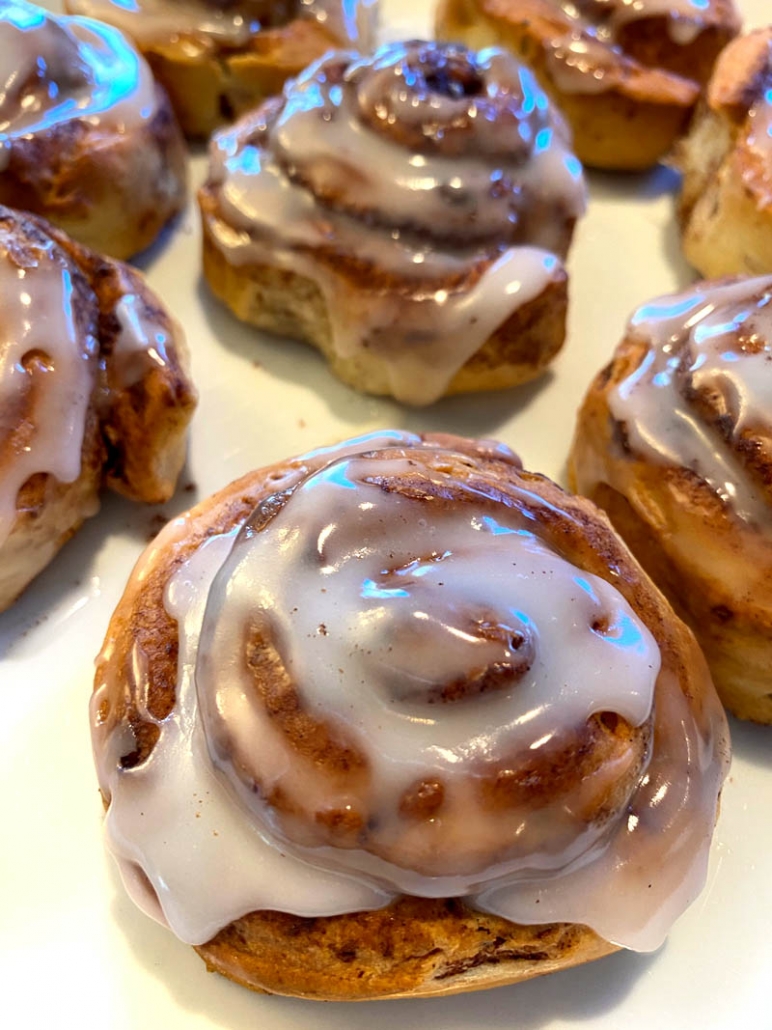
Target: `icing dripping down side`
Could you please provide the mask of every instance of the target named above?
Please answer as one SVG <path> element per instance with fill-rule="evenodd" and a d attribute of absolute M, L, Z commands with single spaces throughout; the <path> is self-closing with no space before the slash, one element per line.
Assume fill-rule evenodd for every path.
<path fill-rule="evenodd" d="M 110 845 L 135 891 L 147 876 L 171 928 L 184 940 L 199 944 L 240 914 L 269 907 L 308 916 L 378 908 L 403 891 L 426 897 L 466 896 L 472 905 L 524 924 L 568 920 L 590 925 L 609 940 L 642 950 L 653 949 L 701 887 L 720 780 L 708 715 L 694 716 L 670 672 L 659 674 L 659 649 L 614 587 L 575 568 L 536 538 L 526 512 L 543 501 L 521 488 L 522 507 L 483 514 L 470 503 L 447 509 L 387 491 L 377 484 L 414 472 L 407 457 L 377 458 L 378 446 L 400 447 L 394 433 L 386 441 L 370 438 L 326 454 L 312 475 L 299 458 L 272 484 L 281 503 L 263 505 L 240 531 L 209 539 L 182 564 L 167 585 L 165 606 L 180 628 L 180 656 L 176 707 L 158 726 L 159 739 L 146 763 L 122 769 L 120 760 L 133 746 L 121 725 L 111 730 L 98 716 L 106 685 L 93 695 L 94 744 L 103 788 L 111 798 L 107 826 Z M 413 781 L 442 780 L 448 812 L 441 822 L 452 844 L 441 868 L 419 873 L 421 846 L 409 829 L 387 858 L 376 840 L 359 849 L 315 846 L 264 799 L 271 793 L 322 809 L 362 803 L 355 776 L 345 794 L 324 798 L 325 785 L 291 753 L 261 712 L 253 682 L 245 692 L 245 640 L 268 629 L 304 706 L 367 755 L 374 826 L 388 837 L 399 834 L 395 800 Z M 649 760 L 613 823 L 597 826 L 545 823 L 551 840 L 527 849 L 540 835 L 538 808 L 515 834 L 500 812 L 487 824 L 474 785 L 501 757 L 519 749 L 534 755 L 591 712 L 615 711 L 637 724 L 648 719 L 655 690 L 659 715 Z M 511 671 L 487 695 L 433 704 L 435 691 L 459 677 L 469 685 L 480 666 Z M 169 526 L 153 548 L 174 547 L 187 536 L 184 517 Z M 457 861 L 493 840 L 496 857 L 483 867 Z M 245 763 L 258 763 L 261 788 L 257 794 L 243 782 Z M 441 459 L 430 475 L 436 486 L 445 483 Z M 508 627 L 505 639 L 489 631 L 493 625 Z M 510 647 L 529 657 L 517 666 Z M 495 842 L 503 831 L 509 843 L 503 851 Z M 296 771 L 286 778 L 287 759 Z"/>
<path fill-rule="evenodd" d="M 81 340 L 77 332 L 71 269 L 64 263 L 52 242 L 36 250 L 36 258 L 19 263 L 10 256 L 14 241 L 0 228 L 0 544 L 8 537 L 16 516 L 16 500 L 19 489 L 35 473 L 47 473 L 68 484 L 79 477 L 86 414 L 94 383 L 96 342 L 92 339 Z"/>
<path fill-rule="evenodd" d="M 54 15 L 21 0 L 0 5 L 0 171 L 8 160 L 13 140 L 49 130 L 74 119 L 86 119 L 93 125 L 104 124 L 119 132 L 151 117 L 156 109 L 154 80 L 147 64 L 119 32 L 95 21 Z"/>
<path fill-rule="evenodd" d="M 770 521 L 769 501 L 760 493 L 734 453 L 717 431 L 706 424 L 689 397 L 706 391 L 723 397 L 735 442 L 744 431 L 768 426 L 772 402 L 772 276 L 719 284 L 701 283 L 682 293 L 653 300 L 633 314 L 630 330 L 650 342 L 650 348 L 638 368 L 609 392 L 609 408 L 614 419 L 625 425 L 629 445 L 635 452 L 661 464 L 689 468 L 698 474 L 742 520 L 766 526 Z"/>
<path fill-rule="evenodd" d="M 280 111 L 257 114 L 216 135 L 212 144 L 209 187 L 216 193 L 218 213 L 210 222 L 214 242 L 231 264 L 267 264 L 300 273 L 316 283 L 326 300 L 335 352 L 348 359 L 365 349 L 386 363 L 394 396 L 409 403 L 428 403 L 440 397 L 455 373 L 514 312 L 564 276 L 562 262 L 573 222 L 584 210 L 584 189 L 580 166 L 567 147 L 565 128 L 529 72 L 500 51 L 471 52 L 419 44 L 384 46 L 372 60 L 344 54 L 328 55 L 286 87 Z M 476 90 L 472 95 L 416 84 L 418 76 L 432 78 L 421 63 L 434 61 L 451 81 L 456 60 L 463 61 Z M 347 265 L 363 268 L 354 279 L 374 280 L 372 288 L 354 288 Z"/>

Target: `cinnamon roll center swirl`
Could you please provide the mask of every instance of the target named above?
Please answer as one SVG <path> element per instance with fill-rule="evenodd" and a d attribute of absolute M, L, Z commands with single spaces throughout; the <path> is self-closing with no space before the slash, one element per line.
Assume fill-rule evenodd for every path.
<path fill-rule="evenodd" d="M 472 877 L 524 867 L 560 868 L 598 844 L 612 819 L 630 802 L 648 758 L 648 723 L 660 657 L 655 642 L 618 593 L 601 579 L 580 572 L 539 540 L 517 510 L 482 499 L 482 513 L 467 502 L 481 496 L 438 468 L 429 469 L 427 491 L 420 493 L 415 463 L 404 457 L 362 456 L 335 461 L 308 477 L 258 516 L 259 530 L 246 524 L 210 590 L 195 673 L 199 705 L 213 763 L 260 824 L 296 848 L 321 850 L 323 863 L 360 869 L 384 862 L 398 886 L 408 891 L 415 877 Z"/>
<path fill-rule="evenodd" d="M 446 157 L 484 154 L 514 161 L 527 159 L 538 131 L 549 126 L 551 120 L 544 106 L 534 102 L 532 84 L 516 63 L 497 50 L 471 51 L 462 46 L 415 42 L 384 47 L 374 61 L 366 59 L 350 66 L 345 78 L 357 87 L 359 115 L 368 126 L 388 138 L 419 153 L 435 153 Z"/>

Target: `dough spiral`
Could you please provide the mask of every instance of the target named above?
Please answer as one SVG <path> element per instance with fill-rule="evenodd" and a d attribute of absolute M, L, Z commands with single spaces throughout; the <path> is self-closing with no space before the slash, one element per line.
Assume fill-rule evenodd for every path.
<path fill-rule="evenodd" d="M 700 884 L 728 749 L 723 715 L 693 640 L 590 506 L 520 468 L 512 453 L 490 443 L 393 433 L 373 434 L 248 475 L 167 528 L 141 562 L 111 625 L 98 670 L 92 707 L 95 750 L 107 811 L 108 839 L 135 898 L 222 971 L 256 988 L 321 997 L 384 996 L 400 992 L 405 973 L 396 959 L 369 994 L 331 956 L 324 983 L 265 979 L 266 954 L 235 957 L 229 943 L 276 930 L 275 908 L 321 928 L 365 926 L 373 911 L 391 905 L 397 927 L 404 905 L 434 920 L 437 899 L 459 899 L 458 914 L 478 910 L 540 933 L 558 924 L 578 924 L 565 963 L 588 957 L 585 946 L 655 948 Z M 440 961 L 414 991 L 432 993 L 472 986 L 461 976 L 443 985 Z M 532 974 L 517 960 L 490 975 L 498 983 Z M 225 862 L 229 882 L 210 882 Z M 331 968 L 340 978 L 336 995 L 328 985 Z"/>
<path fill-rule="evenodd" d="M 280 92 L 285 82 L 332 48 L 349 46 L 366 51 L 374 47 L 378 0 L 140 0 L 130 5 L 114 0 L 65 0 L 68 11 L 100 19 L 117 27 L 134 40 L 169 95 L 185 134 L 192 137 L 207 137 L 218 127 L 249 111 L 260 102 Z"/>
<path fill-rule="evenodd" d="M 772 721 L 772 597 L 769 586 L 772 563 L 771 513 L 772 449 L 769 411 L 772 406 L 772 359 L 771 278 L 701 282 L 682 293 L 653 300 L 636 311 L 611 364 L 595 379 L 580 413 L 571 461 L 575 486 L 605 508 L 640 560 L 694 630 L 706 654 L 721 698 L 736 715 L 764 722 Z"/>
<path fill-rule="evenodd" d="M 770 172 L 772 111 L 772 28 L 768 27 L 737 38 L 722 52 L 688 133 L 676 151 L 677 163 L 684 176 L 679 206 L 683 249 L 687 260 L 706 278 L 737 274 L 756 275 L 772 272 L 770 201 L 772 194 L 772 176 Z"/>
<path fill-rule="evenodd" d="M 180 328 L 173 323 L 136 270 L 91 254 L 42 220 L 0 207 L 0 610 L 8 606 L 86 518 L 98 510 L 98 494 L 103 483 L 132 498 L 158 504 L 171 496 L 185 453 L 186 430 L 197 396 L 186 371 L 187 353 Z"/>

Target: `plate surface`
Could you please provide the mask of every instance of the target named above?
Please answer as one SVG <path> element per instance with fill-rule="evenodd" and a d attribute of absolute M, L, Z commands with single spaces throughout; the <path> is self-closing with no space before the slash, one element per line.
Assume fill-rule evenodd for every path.
<path fill-rule="evenodd" d="M 194 371 L 202 393 L 179 497 L 162 509 L 145 510 L 113 497 L 0 622 L 0 780 L 4 802 L 0 874 L 0 979 L 8 1027 L 49 1027 L 76 1015 L 79 1026 L 127 1030 L 143 1027 L 294 1030 L 311 1025 L 322 1030 L 387 1029 L 397 1017 L 405 1026 L 449 1030 L 546 1030 L 582 1026 L 589 1030 L 772 1027 L 767 983 L 772 962 L 772 831 L 765 815 L 772 811 L 772 750 L 768 730 L 732 723 L 735 759 L 725 791 L 707 888 L 655 955 L 618 954 L 593 965 L 491 993 L 431 1001 L 320 1005 L 253 994 L 208 973 L 194 952 L 136 910 L 126 897 L 101 840 L 101 805 L 92 768 L 87 713 L 94 657 L 134 560 L 165 519 L 253 467 L 368 429 L 389 426 L 499 437 L 522 455 L 525 465 L 562 481 L 575 413 L 590 378 L 609 356 L 632 309 L 645 300 L 687 284 L 693 276 L 680 257 L 674 220 L 675 175 L 661 169 L 643 176 L 590 175 L 590 211 L 579 227 L 570 261 L 572 304 L 568 344 L 548 375 L 532 387 L 497 395 L 447 400 L 425 411 L 406 410 L 392 402 L 359 396 L 332 379 L 319 355 L 302 345 L 264 338 L 240 325 L 211 299 L 199 275 L 198 219 L 192 207 L 142 264 L 155 288 L 184 324 L 193 353 Z M 413 37 L 430 33 L 430 0 L 385 0 L 382 37 Z M 748 25 L 762 24 L 766 0 L 740 0 Z M 193 183 L 204 176 L 204 152 L 193 155 Z"/>

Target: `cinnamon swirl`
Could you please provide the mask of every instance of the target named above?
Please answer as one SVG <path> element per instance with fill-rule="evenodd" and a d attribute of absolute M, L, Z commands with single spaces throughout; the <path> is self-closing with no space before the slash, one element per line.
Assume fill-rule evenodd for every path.
<path fill-rule="evenodd" d="M 91 723 L 110 846 L 136 903 L 195 946 L 210 967 L 254 989 L 321 999 L 351 999 L 442 994 L 511 982 L 598 957 L 618 946 L 653 949 L 701 886 L 728 751 L 725 720 L 697 645 L 594 507 L 522 468 L 512 452 L 494 443 L 382 431 L 253 472 L 170 524 L 142 557 L 113 618 L 97 668 Z"/>
<path fill-rule="evenodd" d="M 186 371 L 186 348 L 180 328 L 172 322 L 138 272 L 124 265 L 97 257 L 39 219 L 0 207 L 0 611 L 5 610 L 86 519 L 98 510 L 98 494 L 103 484 L 129 497 L 154 504 L 170 498 L 185 454 L 186 428 L 195 404 L 195 392 Z"/>
<path fill-rule="evenodd" d="M 529 73 L 501 50 L 474 53 L 461 46 L 415 43 L 386 45 L 371 58 L 331 52 L 286 87 L 284 93 L 212 140 L 210 178 L 199 194 L 204 226 L 204 271 L 211 288 L 239 317 L 259 327 L 306 340 L 322 351 L 341 380 L 365 392 L 391 395 L 409 404 L 428 404 L 446 393 L 507 387 L 539 375 L 564 342 L 567 295 L 563 259 L 585 200 L 581 167 L 568 148 L 566 129 Z"/>
<path fill-rule="evenodd" d="M 573 130 L 575 151 L 586 165 L 613 170 L 647 169 L 665 155 L 687 126 L 690 114 L 721 48 L 740 31 L 740 18 L 732 0 L 507 0 L 442 0 L 437 13 L 437 33 L 440 38 L 459 39 L 473 46 L 504 45 L 533 68 L 542 85 L 563 111 Z"/>
<path fill-rule="evenodd" d="M 0 0 L 0 203 L 44 216 L 84 245 L 113 257 L 128 258 L 149 245 L 185 202 L 186 162 L 184 142 L 164 92 L 156 85 L 147 64 L 118 31 L 88 19 L 56 16 L 22 0 Z"/>
<path fill-rule="evenodd" d="M 169 95 L 185 134 L 194 137 L 208 137 L 217 127 L 247 111 L 267 97 L 280 93 L 284 82 L 334 47 L 351 47 L 368 51 L 374 44 L 376 21 L 376 0 L 136 0 L 130 4 L 117 0 L 64 0 L 68 10 L 104 20 L 124 31 L 136 43 Z"/>
<path fill-rule="evenodd" d="M 613 360 L 594 380 L 581 410 L 570 463 L 574 486 L 602 506 L 633 551 L 698 637 L 725 705 L 738 717 L 772 723 L 772 429 L 769 422 L 772 409 L 772 277 L 699 283 L 683 293 L 653 300 L 635 312 Z"/>
<path fill-rule="evenodd" d="M 679 212 L 685 258 L 705 277 L 715 277 L 730 274 L 755 275 L 772 272 L 772 58 L 772 27 L 738 38 L 722 53 L 689 133 L 679 146 L 676 159 L 684 175 Z"/>

